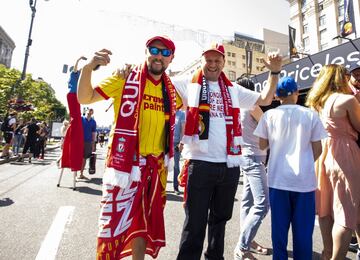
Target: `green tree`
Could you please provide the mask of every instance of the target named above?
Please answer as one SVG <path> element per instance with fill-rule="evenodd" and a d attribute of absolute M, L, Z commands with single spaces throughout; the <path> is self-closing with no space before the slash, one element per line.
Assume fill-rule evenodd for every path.
<path fill-rule="evenodd" d="M 21 72 L 15 69 L 9 69 L 0 64 L 0 115 L 4 116 L 9 109 L 9 101 L 21 98 L 25 102 L 23 106 L 32 105 L 33 109 L 32 111 L 23 111 L 17 115 L 27 120 L 33 117 L 39 120 L 48 122 L 53 121 L 60 121 L 67 117 L 68 117 L 65 106 L 56 98 L 55 93 L 50 84 L 42 80 L 33 80 L 30 74 L 27 74 L 26 78 L 21 82 L 20 80 Z"/>

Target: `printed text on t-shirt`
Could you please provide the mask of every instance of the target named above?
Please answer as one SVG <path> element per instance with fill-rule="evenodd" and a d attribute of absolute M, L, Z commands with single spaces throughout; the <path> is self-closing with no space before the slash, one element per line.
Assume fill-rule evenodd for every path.
<path fill-rule="evenodd" d="M 215 117 L 224 118 L 224 108 L 222 96 L 220 91 L 215 91 L 217 92 L 211 91 L 209 91 L 210 103 L 210 117 Z"/>
<path fill-rule="evenodd" d="M 144 110 L 150 109 L 151 110 L 160 111 L 164 111 L 163 98 L 146 94 L 143 95 Z"/>

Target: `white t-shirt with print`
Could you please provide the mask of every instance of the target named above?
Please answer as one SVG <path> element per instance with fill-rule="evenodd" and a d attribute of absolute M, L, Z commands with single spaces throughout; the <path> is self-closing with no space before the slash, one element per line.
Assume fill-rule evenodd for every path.
<path fill-rule="evenodd" d="M 280 105 L 279 107 L 266 111 L 260 120 L 253 134 L 269 140 L 270 155 L 268 163 L 268 179 L 269 187 L 284 190 L 299 192 L 307 192 L 314 191 L 317 186 L 316 180 L 312 146 L 312 142 L 318 141 L 327 137 L 327 133 L 322 124 L 318 115 L 313 111 L 305 107 L 298 105 Z"/>
<path fill-rule="evenodd" d="M 226 141 L 226 127 L 225 122 L 223 100 L 218 82 L 213 82 L 209 81 L 210 115 L 208 143 L 208 152 L 202 152 L 196 144 L 185 144 L 181 155 L 186 159 L 202 160 L 212 162 L 227 162 Z M 234 87 L 238 88 L 238 95 L 240 107 L 240 114 L 241 112 L 241 108 L 250 108 L 254 106 L 260 95 L 259 93 L 249 90 L 233 82 Z M 190 80 L 184 79 L 171 79 L 177 91 L 182 98 L 184 104 L 187 104 L 187 93 L 186 88 Z"/>

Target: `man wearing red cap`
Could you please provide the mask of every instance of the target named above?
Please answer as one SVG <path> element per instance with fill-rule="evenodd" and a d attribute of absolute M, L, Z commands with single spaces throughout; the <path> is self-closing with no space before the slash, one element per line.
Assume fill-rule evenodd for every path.
<path fill-rule="evenodd" d="M 223 71 L 225 63 L 225 50 L 222 44 L 214 44 L 202 54 L 202 68 L 195 72 L 191 80 L 172 79 L 176 89 L 188 107 L 186 116 L 185 131 L 182 141 L 184 145 L 182 155 L 187 161 L 187 180 L 186 191 L 187 195 L 184 206 L 186 215 L 180 243 L 180 248 L 177 258 L 179 260 L 197 260 L 201 258 L 206 229 L 208 224 L 208 246 L 205 252 L 205 259 L 223 259 L 225 230 L 226 223 L 232 216 L 234 199 L 238 184 L 240 172 L 241 145 L 242 137 L 240 121 L 240 108 L 251 108 L 255 105 L 268 105 L 272 102 L 281 68 L 282 60 L 278 53 L 269 53 L 264 65 L 270 70 L 268 82 L 261 93 L 254 92 L 229 81 Z"/>
<path fill-rule="evenodd" d="M 115 121 L 111 134 L 111 139 L 106 162 L 106 168 L 103 178 L 103 193 L 99 226 L 97 253 L 97 259 L 120 259 L 127 256 L 132 255 L 133 259 L 144 259 L 145 253 L 156 258 L 161 247 L 165 246 L 165 236 L 163 212 L 166 199 L 167 168 L 173 167 L 173 133 L 177 104 L 181 106 L 181 100 L 177 97 L 175 89 L 165 71 L 174 58 L 175 46 L 171 40 L 164 36 L 156 36 L 146 41 L 146 59 L 144 63 L 132 69 L 125 80 L 117 74 L 107 78 L 94 88 L 91 83 L 92 71 L 101 65 L 105 67 L 110 61 L 111 51 L 103 49 L 95 54 L 88 64 L 84 66 L 79 83 L 78 98 L 80 103 L 87 104 L 110 98 L 114 99 L 114 107 Z"/>

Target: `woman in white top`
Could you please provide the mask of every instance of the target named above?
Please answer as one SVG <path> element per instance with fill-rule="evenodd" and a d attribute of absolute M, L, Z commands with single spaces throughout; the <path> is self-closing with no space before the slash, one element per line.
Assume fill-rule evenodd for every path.
<path fill-rule="evenodd" d="M 265 167 L 266 155 L 266 151 L 259 148 L 259 138 L 253 134 L 254 131 L 263 113 L 261 109 L 257 104 L 251 109 L 241 109 L 241 116 L 242 135 L 244 143 L 241 146 L 242 154 L 244 161 L 241 166 L 241 169 L 244 174 L 243 181 L 243 187 L 241 204 L 240 217 L 241 231 L 237 245 L 243 259 L 255 259 L 251 252 L 262 254 L 268 254 L 268 249 L 261 246 L 254 241 L 258 229 L 262 221 L 266 215 L 269 209 L 269 195 Z M 240 85 L 250 90 L 254 91 L 254 84 L 250 79 L 244 78 L 236 82 Z"/>

